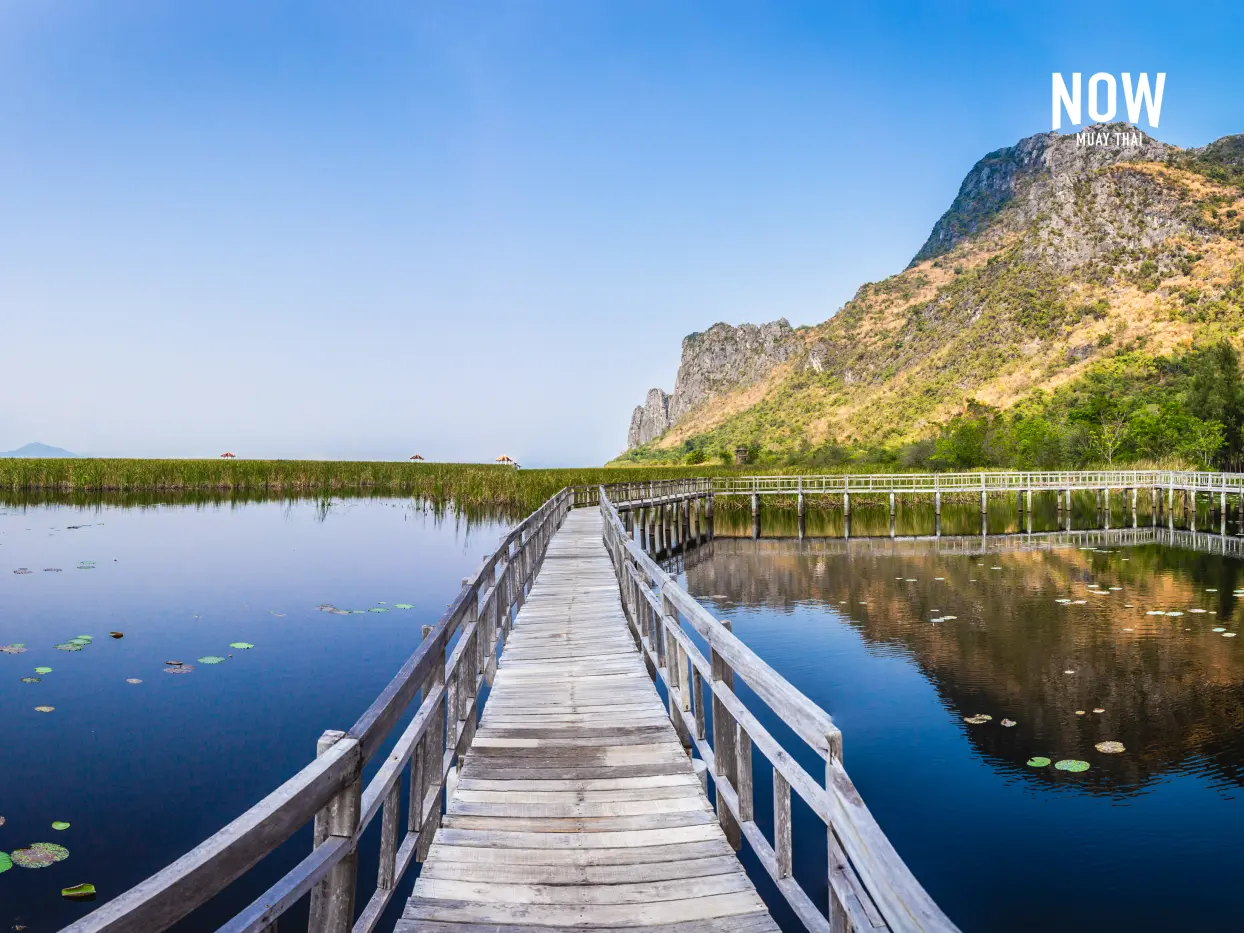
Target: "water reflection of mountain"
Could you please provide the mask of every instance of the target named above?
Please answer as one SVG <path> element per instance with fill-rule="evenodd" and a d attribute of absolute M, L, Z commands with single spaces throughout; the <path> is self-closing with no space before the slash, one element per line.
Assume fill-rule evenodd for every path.
<path fill-rule="evenodd" d="M 727 613 L 732 606 L 760 607 L 785 613 L 812 602 L 842 615 L 875 650 L 899 651 L 915 661 L 957 717 L 986 712 L 994 717 L 990 724 L 961 726 L 981 753 L 1040 782 L 1063 781 L 1065 776 L 1051 769 L 1035 771 L 1024 766 L 1031 755 L 1088 759 L 1094 768 L 1074 778 L 1076 786 L 1108 793 L 1132 794 L 1170 770 L 1205 773 L 1220 782 L 1244 783 L 1244 639 L 1228 639 L 1210 631 L 1217 625 L 1234 631 L 1242 564 L 1220 551 L 1238 552 L 1239 539 L 1142 528 L 1108 532 L 920 538 L 757 540 L 721 537 L 683 556 L 688 585 L 695 595 L 715 598 Z M 1109 757 L 1093 749 L 1102 740 L 1123 741 L 1127 753 Z M 1012 730 L 998 725 L 1004 716 L 1020 723 Z M 1145 614 L 1160 609 L 1186 613 L 1180 616 Z M 1200 547 L 1204 552 L 1168 546 L 1172 542 Z M 1080 605 L 1058 604 L 1058 598 L 1086 601 Z M 954 620 L 930 622 L 949 614 Z"/>

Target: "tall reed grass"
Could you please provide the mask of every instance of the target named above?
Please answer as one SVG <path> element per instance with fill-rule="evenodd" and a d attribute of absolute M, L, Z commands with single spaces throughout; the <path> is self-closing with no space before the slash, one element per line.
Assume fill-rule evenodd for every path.
<path fill-rule="evenodd" d="M 564 486 L 726 474 L 737 470 L 714 466 L 556 469 L 518 469 L 502 465 L 352 461 L 145 459 L 11 459 L 0 459 L 0 489 L 12 493 L 69 493 L 226 492 L 266 496 L 313 495 L 369 490 L 414 496 L 433 502 L 453 502 L 460 507 L 534 508 Z"/>

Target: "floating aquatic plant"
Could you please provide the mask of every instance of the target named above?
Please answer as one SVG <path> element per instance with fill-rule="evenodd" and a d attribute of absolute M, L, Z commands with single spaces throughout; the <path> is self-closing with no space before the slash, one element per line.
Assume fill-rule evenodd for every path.
<path fill-rule="evenodd" d="M 1027 766 L 1038 768 L 1047 766 L 1051 763 L 1051 759 L 1041 756 L 1034 756 L 1027 761 Z"/>
<path fill-rule="evenodd" d="M 1225 627 L 1214 627 L 1211 631 L 1215 633 L 1221 633 L 1226 631 Z"/>
<path fill-rule="evenodd" d="M 1016 721 L 1009 719 L 1004 719 L 1000 722 L 1001 726 L 1009 728 L 1014 727 L 1017 725 Z"/>
<path fill-rule="evenodd" d="M 243 650 L 255 648 L 253 644 L 246 642 L 239 641 L 237 642 L 230 643 L 229 647 Z"/>
<path fill-rule="evenodd" d="M 1125 749 L 1124 745 L 1117 741 L 1104 741 L 1096 744 L 1095 748 L 1100 752 L 1106 754 L 1115 754 L 1122 753 Z"/>
<path fill-rule="evenodd" d="M 69 829 L 71 825 L 69 822 L 59 821 L 54 821 L 51 825 L 52 829 L 59 831 L 63 831 Z"/>
<path fill-rule="evenodd" d="M 964 721 L 971 724 L 980 724 L 993 720 L 991 715 L 979 713 L 970 717 L 964 717 Z"/>
<path fill-rule="evenodd" d="M 25 683 L 36 683 L 41 682 L 41 677 L 35 676 L 28 676 L 20 678 L 20 682 Z"/>
<path fill-rule="evenodd" d="M 0 653 L 14 655 L 18 655 L 26 652 L 27 649 L 24 643 L 16 643 L 15 644 L 5 645 L 0 645 Z"/>
<path fill-rule="evenodd" d="M 7 871 L 13 867 L 13 863 L 8 853 L 0 851 L 0 873 Z"/>
<path fill-rule="evenodd" d="M 93 899 L 97 893 L 94 884 L 85 883 L 62 889 L 62 897 L 73 900 L 84 899 Z"/>
<path fill-rule="evenodd" d="M 37 711 L 45 713 L 49 713 L 54 711 L 56 707 L 48 706 L 37 706 L 33 708 Z"/>
<path fill-rule="evenodd" d="M 113 631 L 108 634 L 114 639 L 120 639 L 124 637 L 124 633 L 117 631 Z"/>
<path fill-rule="evenodd" d="M 49 843 L 35 843 L 28 847 L 14 850 L 11 854 L 12 863 L 19 867 L 32 869 L 37 868 L 43 868 L 64 860 L 69 856 L 68 850 L 61 846 Z"/>
<path fill-rule="evenodd" d="M 34 668 L 35 673 L 41 675 L 50 673 L 54 671 L 51 667 L 42 666 Z"/>
<path fill-rule="evenodd" d="M 1079 773 L 1088 770 L 1090 767 L 1089 763 L 1081 760 L 1065 759 L 1055 763 L 1054 767 L 1059 770 L 1075 773 Z"/>
<path fill-rule="evenodd" d="M 414 608 L 413 604 L 403 603 L 394 604 L 394 608 L 405 610 L 409 610 Z"/>
<path fill-rule="evenodd" d="M 227 659 L 219 656 L 206 656 L 198 658 L 198 663 L 212 665 L 222 663 Z"/>
<path fill-rule="evenodd" d="M 174 674 L 188 674 L 194 670 L 194 666 L 192 665 L 181 664 L 180 666 L 170 667 L 166 667 L 164 670 L 165 673 Z"/>
<path fill-rule="evenodd" d="M 141 684 L 143 681 L 137 678 L 126 678 L 126 682 L 130 684 Z"/>

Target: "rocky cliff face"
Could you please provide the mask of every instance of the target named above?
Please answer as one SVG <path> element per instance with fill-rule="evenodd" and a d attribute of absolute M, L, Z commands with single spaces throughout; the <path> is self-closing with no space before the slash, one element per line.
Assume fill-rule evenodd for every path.
<path fill-rule="evenodd" d="M 708 400 L 754 382 L 794 354 L 798 344 L 797 334 L 786 319 L 760 325 L 743 324 L 736 327 L 719 322 L 706 331 L 689 335 L 683 340 L 681 358 L 672 396 L 657 388 L 650 389 L 644 404 L 635 408 L 628 433 L 628 449 L 647 443 L 657 438 L 686 415 Z"/>
<path fill-rule="evenodd" d="M 670 425 L 669 409 L 670 395 L 659 388 L 649 389 L 644 405 L 638 406 L 634 409 L 628 435 L 627 445 L 628 449 L 647 443 L 663 434 Z"/>
<path fill-rule="evenodd" d="M 1088 126 L 1082 134 L 1064 135 L 1054 132 L 1032 136 L 985 156 L 968 172 L 952 205 L 936 223 L 928 239 L 908 266 L 946 254 L 965 240 L 989 228 L 1007 207 L 1012 208 L 998 232 L 1017 229 L 1031 222 L 1052 203 L 1073 200 L 1077 184 L 1095 171 L 1121 162 L 1158 161 L 1178 151 L 1125 123 Z M 1120 138 L 1138 141 L 1137 145 L 1119 145 Z"/>

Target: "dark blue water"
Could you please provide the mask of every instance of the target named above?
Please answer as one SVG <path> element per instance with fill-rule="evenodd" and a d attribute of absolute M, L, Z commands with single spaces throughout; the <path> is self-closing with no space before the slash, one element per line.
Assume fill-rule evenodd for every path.
<path fill-rule="evenodd" d="M 356 499 L 316 502 L 80 509 L 62 506 L 0 507 L 0 645 L 26 644 L 25 654 L 0 654 L 0 851 L 8 852 L 43 841 L 66 847 L 70 858 L 46 868 L 0 872 L 0 930 L 58 931 L 95 905 L 63 901 L 60 889 L 86 881 L 97 886 L 100 904 L 159 869 L 235 817 L 314 758 L 316 739 L 327 728 L 347 729 L 378 694 L 460 588 L 461 578 L 496 547 L 503 526 L 438 516 L 409 501 Z M 211 931 L 310 851 L 309 832 L 303 833 L 178 929 Z M 53 647 L 82 634 L 94 638 L 81 652 L 63 652 Z M 374 871 L 375 842 L 364 846 L 362 876 Z M 342 615 L 317 610 L 322 603 L 346 609 L 389 611 Z M 195 667 L 189 675 L 164 672 L 170 659 Z M 21 683 L 38 665 L 54 669 L 36 683 Z M 212 655 L 227 659 L 214 665 L 197 662 Z M 71 823 L 68 830 L 52 830 L 53 820 Z M 252 643 L 249 650 L 229 648 L 232 642 Z"/>
<path fill-rule="evenodd" d="M 977 556 L 934 552 L 935 543 L 906 545 L 910 554 L 882 555 L 865 540 L 764 540 L 794 525 L 794 516 L 766 516 L 759 542 L 747 536 L 751 518 L 725 519 L 717 531 L 742 531 L 743 538 L 720 537 L 686 558 L 685 578 L 692 592 L 734 623 L 736 634 L 832 716 L 843 732 L 845 765 L 874 815 L 920 881 L 965 932 L 1058 930 L 1240 930 L 1237 881 L 1244 869 L 1244 638 L 1228 638 L 1214 628 L 1236 632 L 1244 567 L 1239 560 L 1154 545 L 1083 550 L 1076 546 Z M 796 876 L 824 904 L 825 840 L 822 824 L 796 806 Z M 1032 756 L 1088 761 L 1089 771 L 1073 773 L 1027 766 Z M 771 825 L 768 771 L 757 768 L 758 822 Z M 758 883 L 786 929 L 799 929 L 770 885 Z M 889 518 L 884 512 L 857 519 L 855 532 L 885 530 Z M 975 509 L 944 515 L 944 523 L 980 527 Z M 1123 754 L 1102 754 L 1094 746 L 1107 739 L 1124 743 Z M 802 753 L 799 758 L 816 776 L 817 758 Z M 964 722 L 979 712 L 994 717 L 981 725 Z"/>

